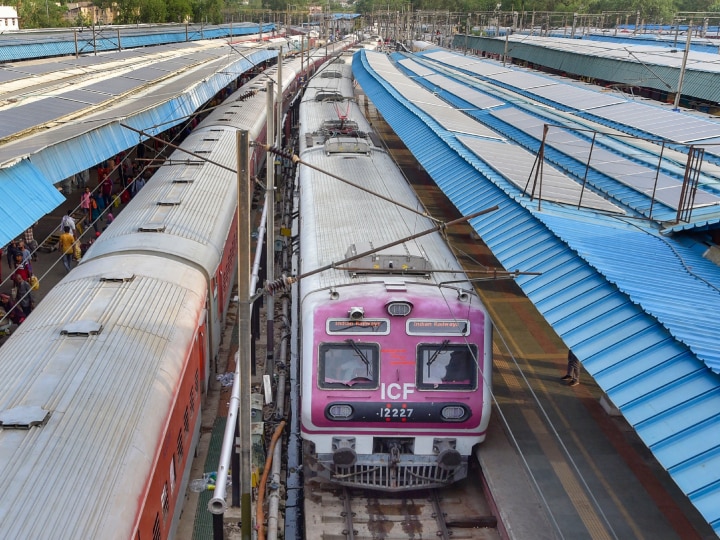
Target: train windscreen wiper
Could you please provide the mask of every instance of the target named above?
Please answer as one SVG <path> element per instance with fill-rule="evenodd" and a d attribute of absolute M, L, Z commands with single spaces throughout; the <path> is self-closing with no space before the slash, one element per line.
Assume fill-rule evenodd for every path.
<path fill-rule="evenodd" d="M 367 373 L 369 374 L 370 363 L 365 354 L 357 345 L 352 339 L 346 339 L 345 341 L 349 344 L 361 359 L 365 365 Z"/>
<path fill-rule="evenodd" d="M 428 373 L 427 377 L 430 378 L 430 369 L 431 365 L 435 362 L 439 354 L 446 348 L 450 341 L 449 339 L 445 339 L 442 343 L 429 359 L 427 363 Z"/>

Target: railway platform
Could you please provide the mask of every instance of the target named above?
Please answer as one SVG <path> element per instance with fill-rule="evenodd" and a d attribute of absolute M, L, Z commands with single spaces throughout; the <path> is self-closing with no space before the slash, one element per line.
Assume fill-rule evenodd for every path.
<path fill-rule="evenodd" d="M 497 519 L 500 537 L 520 540 L 559 539 L 704 539 L 717 538 L 713 530 L 655 459 L 643 441 L 617 411 L 592 378 L 581 369 L 580 384 L 572 387 L 560 379 L 567 370 L 567 347 L 516 284 L 510 280 L 479 280 L 476 288 L 491 315 L 495 328 L 493 343 L 493 410 L 486 440 L 477 449 L 476 455 L 480 468 L 478 481 L 482 482 Z M 411 183 L 431 215 L 446 222 L 459 217 L 458 212 L 368 101 L 365 112 Z M 467 270 L 500 269 L 500 264 L 468 224 L 448 231 L 448 241 Z"/>
<path fill-rule="evenodd" d="M 654 458 L 627 423 L 614 411 L 590 376 L 582 372 L 580 385 L 571 388 L 559 379 L 565 373 L 567 349 L 511 281 L 484 286 L 482 293 L 496 324 L 493 414 L 486 441 L 478 448 L 479 478 L 493 502 L 500 537 L 522 540 L 555 539 L 709 539 L 717 536 Z M 224 424 L 224 408 L 228 397 L 213 375 L 211 389 L 203 406 L 205 415 L 196 463 L 190 479 L 212 470 Z M 212 518 L 207 509 L 207 492 L 198 494 L 189 493 L 177 537 L 181 540 L 205 540 L 211 538 L 208 527 Z M 66 274 L 58 251 L 40 251 L 33 267 L 42 285 L 36 293 L 37 303 Z M 55 232 L 65 211 L 75 209 L 80 192 L 73 192 L 67 202 L 40 220 L 35 228 L 35 239 L 40 243 Z M 432 198 L 431 211 L 438 216 L 445 204 L 415 172 L 416 189 Z M 221 373 L 229 370 L 237 342 L 228 337 L 216 370 Z M 489 256 L 477 242 L 470 254 L 478 261 Z M 237 513 L 232 508 L 226 517 L 228 531 L 238 524 Z M 6 257 L 2 257 L 3 279 L 9 275 Z M 0 292 L 9 292 L 10 282 L 0 285 Z M 311 540 L 317 538 L 312 531 L 305 536 Z M 392 539 L 387 535 L 377 538 Z"/>
<path fill-rule="evenodd" d="M 37 222 L 34 227 L 34 237 L 40 248 L 35 252 L 36 260 L 32 261 L 33 274 L 40 280 L 40 289 L 33 292 L 36 304 L 41 300 L 47 292 L 67 274 L 62 262 L 62 253 L 57 250 L 56 246 L 59 234 L 61 220 L 67 211 L 76 212 L 81 193 L 78 189 L 69 194 L 67 200 Z M 0 293 L 10 294 L 11 284 L 9 277 L 12 272 L 8 265 L 6 254 L 3 250 L 2 265 Z M 89 231 L 85 231 L 81 237 L 81 242 L 88 242 L 95 232 L 91 227 Z M 112 208 L 115 214 L 122 210 L 122 206 L 116 209 Z M 101 230 L 106 225 L 103 219 L 99 226 Z M 92 179 L 89 185 L 94 187 L 97 182 Z M 22 235 L 17 238 L 22 239 Z"/>
<path fill-rule="evenodd" d="M 580 385 L 572 388 L 559 379 L 564 372 L 564 360 L 557 354 L 524 362 L 524 379 L 505 353 L 496 354 L 495 377 L 495 394 L 497 401 L 486 441 L 476 452 L 483 484 L 493 502 L 503 538 L 531 539 L 705 539 L 716 538 L 712 529 L 621 417 L 617 415 L 590 377 L 583 374 Z"/>

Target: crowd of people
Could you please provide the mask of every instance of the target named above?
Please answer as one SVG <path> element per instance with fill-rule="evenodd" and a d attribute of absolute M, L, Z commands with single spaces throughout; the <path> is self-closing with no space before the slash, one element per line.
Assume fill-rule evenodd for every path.
<path fill-rule="evenodd" d="M 142 189 L 152 173 L 152 169 L 148 168 L 143 169 L 138 161 L 130 160 L 124 151 L 113 159 L 102 162 L 96 167 L 97 185 L 95 189 L 85 184 L 81 185 L 77 183 L 78 174 L 73 184 L 82 187 L 78 206 L 81 216 L 76 220 L 70 210 L 62 218 L 59 229 L 60 235 L 57 247 L 62 255 L 62 259 L 66 272 L 70 271 L 74 263 L 79 261 L 102 231 L 114 221 L 114 212 L 129 201 Z M 144 155 L 144 151 L 140 151 L 141 145 L 138 149 L 137 155 Z M 91 226 L 94 233 L 87 234 Z"/>
<path fill-rule="evenodd" d="M 33 275 L 32 261 L 37 259 L 36 251 L 37 243 L 34 239 L 32 227 L 27 230 L 22 239 L 12 240 L 5 248 L 4 252 L 10 272 L 11 289 L 9 294 L 0 293 L 0 319 L 5 317 L 6 321 L 0 321 L 0 329 L 4 330 L 8 323 L 20 324 L 30 313 L 34 309 L 35 301 L 33 291 L 37 286 L 37 278 Z M 2 265 L 0 261 L 0 282 L 2 282 Z M 1 255 L 4 250 L 0 250 Z"/>
<path fill-rule="evenodd" d="M 111 224 L 120 206 L 125 204 L 144 186 L 153 171 L 147 168 L 143 169 L 138 161 L 132 160 L 123 152 L 113 159 L 100 163 L 95 169 L 97 176 L 97 184 L 94 190 L 90 185 L 90 170 L 80 172 L 61 184 L 61 189 L 67 197 L 76 188 L 81 191 L 76 212 L 70 209 L 62 216 L 58 229 L 60 233 L 57 245 L 66 273 L 70 271 L 105 228 Z M 0 256 L 6 255 L 9 272 L 10 289 L 0 293 L 0 337 L 10 334 L 11 324 L 20 325 L 35 307 L 35 291 L 39 289 L 39 281 L 33 272 L 32 262 L 38 260 L 38 243 L 35 239 L 34 226 L 30 226 L 20 238 L 13 240 L 0 250 Z M 0 263 L 0 286 L 4 286 L 2 267 Z M 145 154 L 140 150 L 136 154 Z"/>

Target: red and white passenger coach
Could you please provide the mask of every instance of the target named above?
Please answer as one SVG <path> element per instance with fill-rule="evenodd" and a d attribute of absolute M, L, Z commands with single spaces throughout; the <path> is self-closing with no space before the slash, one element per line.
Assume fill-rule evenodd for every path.
<path fill-rule="evenodd" d="M 237 267 L 237 219 L 236 130 L 247 130 L 252 141 L 263 143 L 267 98 L 259 89 L 278 71 L 272 67 L 239 89 L 194 129 L 180 146 L 191 153 L 176 150 L 96 241 L 78 266 L 52 289 L 0 349 L 0 521 L 3 538 L 35 540 L 122 539 L 167 539 L 175 535 L 199 432 L 202 398 L 217 356 Z M 289 99 L 304 74 L 299 57 L 284 61 L 282 81 L 283 93 Z M 326 57 L 323 51 L 302 63 L 312 68 Z M 252 158 L 255 168 L 264 160 L 264 150 Z M 350 43 L 334 44 L 340 50 Z"/>

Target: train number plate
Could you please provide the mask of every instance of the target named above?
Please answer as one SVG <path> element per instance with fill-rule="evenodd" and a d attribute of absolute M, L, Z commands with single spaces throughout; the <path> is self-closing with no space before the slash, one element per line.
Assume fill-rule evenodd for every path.
<path fill-rule="evenodd" d="M 472 412 L 468 404 L 455 402 L 394 402 L 380 401 L 376 402 L 368 401 L 359 402 L 355 401 L 338 401 L 325 404 L 325 419 L 335 422 L 356 422 L 411 423 L 415 424 L 424 423 L 435 423 L 464 422 L 472 418 Z M 443 416 L 443 410 L 452 409 L 456 414 L 452 417 Z"/>
<path fill-rule="evenodd" d="M 381 406 L 379 410 L 379 417 L 383 419 L 387 422 L 394 421 L 406 421 L 411 418 L 414 410 L 405 404 L 399 405 L 385 404 L 385 406 Z"/>

